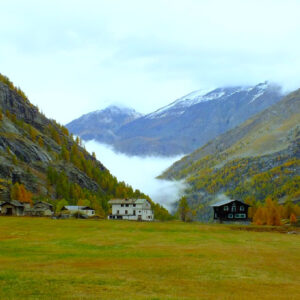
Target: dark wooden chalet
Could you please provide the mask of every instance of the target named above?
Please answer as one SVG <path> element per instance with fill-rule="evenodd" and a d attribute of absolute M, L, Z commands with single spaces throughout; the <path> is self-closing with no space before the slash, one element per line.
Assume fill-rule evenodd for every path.
<path fill-rule="evenodd" d="M 243 221 L 248 220 L 248 208 L 251 206 L 247 204 L 237 200 L 224 200 L 219 202 L 212 205 L 211 206 L 213 207 L 214 211 L 214 220 L 227 221 Z"/>

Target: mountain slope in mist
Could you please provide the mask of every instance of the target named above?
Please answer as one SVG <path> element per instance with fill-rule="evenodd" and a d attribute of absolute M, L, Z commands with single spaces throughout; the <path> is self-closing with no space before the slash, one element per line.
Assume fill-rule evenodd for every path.
<path fill-rule="evenodd" d="M 79 118 L 74 120 L 65 126 L 74 134 L 80 136 L 84 140 L 96 140 L 96 141 L 108 144 L 112 144 L 117 138 L 116 133 L 122 126 L 142 116 L 142 114 L 138 113 L 133 109 L 125 107 L 114 106 L 110 106 L 105 109 L 92 112 L 84 115 Z"/>
<path fill-rule="evenodd" d="M 122 124 L 117 130 L 113 130 L 112 139 L 105 136 L 97 135 L 97 130 L 100 131 L 106 128 L 105 125 L 98 124 L 93 120 L 85 120 L 82 116 L 82 122 L 79 123 L 74 121 L 66 126 L 74 133 L 78 134 L 85 140 L 95 139 L 100 142 L 110 143 L 117 151 L 131 155 L 138 155 L 142 156 L 153 155 L 158 155 L 169 156 L 192 152 L 213 138 L 240 124 L 252 116 L 280 100 L 282 96 L 280 87 L 266 82 L 253 86 L 224 87 L 208 91 L 198 91 L 191 93 L 160 109 L 152 113 Z M 76 123 L 76 129 L 72 124 Z M 87 130 L 93 134 L 87 134 Z"/>
<path fill-rule="evenodd" d="M 226 196 L 247 201 L 263 201 L 269 196 L 282 202 L 288 200 L 296 201 L 300 200 L 299 190 L 300 186 L 300 89 L 289 94 L 276 104 L 253 117 L 237 127 L 214 139 L 201 148 L 172 165 L 161 177 L 165 179 L 185 180 L 190 186 L 186 192 L 190 202 L 195 207 L 203 206 L 198 216 L 207 220 L 211 212 L 208 205 L 220 196 Z"/>

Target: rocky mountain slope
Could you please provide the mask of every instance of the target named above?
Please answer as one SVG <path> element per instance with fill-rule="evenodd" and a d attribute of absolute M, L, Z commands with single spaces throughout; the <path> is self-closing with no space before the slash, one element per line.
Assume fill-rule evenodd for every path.
<path fill-rule="evenodd" d="M 96 159 L 95 155 L 90 155 L 82 146 L 79 138 L 74 139 L 65 127 L 52 120 L 47 119 L 37 108 L 30 103 L 25 94 L 6 77 L 0 74 L 0 196 L 0 200 L 11 200 L 11 192 L 14 188 L 14 194 L 27 199 L 48 201 L 55 205 L 60 201 L 71 204 L 76 204 L 81 201 L 88 202 L 100 214 L 104 216 L 109 210 L 107 202 L 111 197 L 148 197 L 139 191 L 135 191 L 129 186 L 123 182 L 118 182 L 116 178 Z M 153 204 L 158 218 L 161 215 L 168 216 L 167 212 L 158 205 Z M 21 194 L 26 192 L 26 197 Z"/>
<path fill-rule="evenodd" d="M 201 148 L 177 162 L 163 173 L 162 178 L 173 179 L 177 180 L 184 179 L 190 184 L 186 192 L 192 207 L 201 208 L 198 212 L 198 218 L 209 219 L 211 211 L 208 205 L 220 198 L 228 197 L 240 199 L 246 201 L 263 201 L 269 196 L 282 202 L 289 200 L 300 201 L 300 89 L 285 97 L 280 101 L 237 127 L 214 139 Z"/>
<path fill-rule="evenodd" d="M 161 155 L 168 156 L 186 153 L 190 153 L 206 143 L 213 138 L 231 129 L 245 121 L 252 116 L 280 100 L 282 96 L 280 87 L 265 82 L 254 86 L 240 87 L 228 87 L 220 88 L 209 91 L 198 91 L 191 93 L 160 109 L 153 113 L 140 117 L 116 127 L 108 133 L 98 135 L 97 130 L 101 132 L 107 129 L 102 123 L 97 124 L 96 120 L 90 119 L 80 118 L 81 122 L 76 122 L 76 128 L 71 124 L 67 125 L 71 132 L 77 133 L 84 139 L 91 139 L 96 137 L 99 142 L 110 143 L 117 150 L 126 154 L 143 156 L 148 155 Z M 105 114 L 101 112 L 101 118 L 105 120 Z M 89 133 L 94 131 L 96 133 L 91 135 Z"/>
<path fill-rule="evenodd" d="M 110 106 L 105 109 L 92 112 L 84 115 L 79 118 L 74 120 L 65 126 L 74 134 L 78 135 L 84 140 L 94 140 L 98 141 L 102 143 L 113 144 L 117 138 L 116 133 L 122 126 L 142 116 L 143 115 L 132 109 L 126 107 Z"/>

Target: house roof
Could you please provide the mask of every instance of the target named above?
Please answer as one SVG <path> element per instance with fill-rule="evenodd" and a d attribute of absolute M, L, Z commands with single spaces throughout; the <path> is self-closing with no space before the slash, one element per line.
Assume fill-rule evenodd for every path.
<path fill-rule="evenodd" d="M 149 202 L 145 199 L 112 199 L 107 203 L 112 204 L 145 204 L 143 203 Z"/>
<path fill-rule="evenodd" d="M 91 208 L 92 207 L 84 206 L 65 206 L 60 210 L 68 210 L 72 211 L 85 210 L 95 210 Z"/>
<path fill-rule="evenodd" d="M 34 203 L 34 205 L 41 203 L 42 204 L 48 205 L 49 207 L 53 207 L 53 205 L 47 202 L 41 201 L 37 201 L 39 202 Z"/>
<path fill-rule="evenodd" d="M 247 206 L 251 206 L 241 201 L 237 200 L 233 200 L 229 199 L 230 200 L 223 200 L 218 202 L 211 205 L 209 206 L 213 207 L 217 207 L 225 205 L 236 201 L 241 203 Z"/>
<path fill-rule="evenodd" d="M 138 199 L 134 202 L 138 204 L 143 204 L 147 202 L 149 202 L 145 199 Z"/>
<path fill-rule="evenodd" d="M 107 203 L 112 204 L 131 204 L 135 203 L 136 199 L 112 199 Z"/>
<path fill-rule="evenodd" d="M 17 200 L 12 200 L 10 201 L 6 201 L 1 203 L 0 206 L 2 206 L 6 204 L 8 204 L 12 205 L 16 207 L 24 207 L 24 204 L 20 202 Z"/>

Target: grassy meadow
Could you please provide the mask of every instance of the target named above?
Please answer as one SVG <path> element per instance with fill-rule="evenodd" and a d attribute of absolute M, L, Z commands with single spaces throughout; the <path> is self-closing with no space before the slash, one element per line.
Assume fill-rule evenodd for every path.
<path fill-rule="evenodd" d="M 42 218 L 0 217 L 0 299 L 300 299 L 300 235 L 292 235 L 275 232 L 260 232 L 232 230 L 230 226 L 222 225 L 205 225 L 198 223 L 167 222 L 163 223 L 142 223 L 122 221 L 76 220 L 54 220 Z"/>

